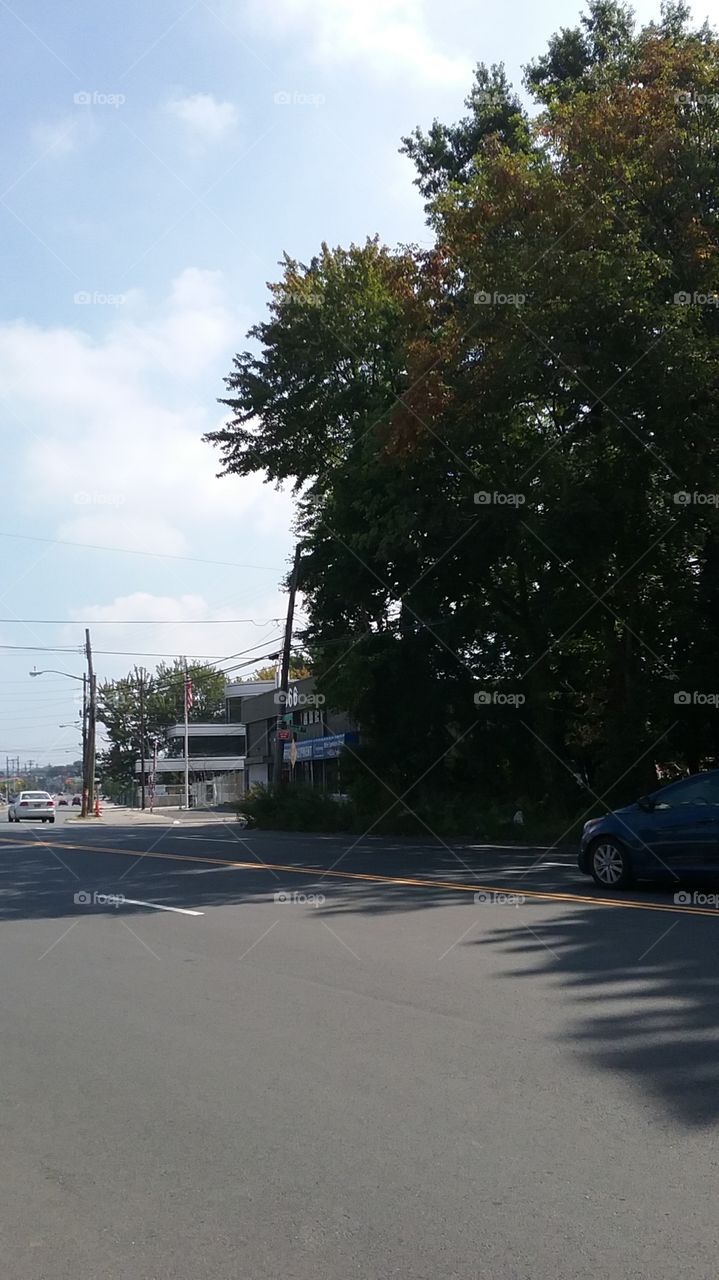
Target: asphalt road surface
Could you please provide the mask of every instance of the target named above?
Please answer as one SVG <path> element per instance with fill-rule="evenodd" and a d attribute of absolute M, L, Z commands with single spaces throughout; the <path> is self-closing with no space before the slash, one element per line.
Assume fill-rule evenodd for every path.
<path fill-rule="evenodd" d="M 658 889 L 606 897 L 576 871 L 571 855 L 531 850 L 241 832 L 233 825 L 87 826 L 0 826 L 0 919 L 2 1070 L 0 1193 L 4 1280 L 570 1280 L 703 1280 L 717 1273 L 718 1000 L 719 911 L 710 902 L 682 907 Z"/>

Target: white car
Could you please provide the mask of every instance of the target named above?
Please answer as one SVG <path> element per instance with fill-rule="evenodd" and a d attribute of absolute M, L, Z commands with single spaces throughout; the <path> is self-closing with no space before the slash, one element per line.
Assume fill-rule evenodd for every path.
<path fill-rule="evenodd" d="M 8 822 L 27 820 L 55 823 L 55 802 L 47 791 L 21 791 L 11 802 L 8 808 Z"/>

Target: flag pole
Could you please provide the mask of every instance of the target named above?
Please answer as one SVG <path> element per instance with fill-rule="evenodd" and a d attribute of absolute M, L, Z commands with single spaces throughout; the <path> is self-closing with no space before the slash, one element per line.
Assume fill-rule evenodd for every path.
<path fill-rule="evenodd" d="M 184 697 L 184 808 L 189 811 L 189 738 L 188 715 L 188 676 L 187 665 L 185 662 Z"/>

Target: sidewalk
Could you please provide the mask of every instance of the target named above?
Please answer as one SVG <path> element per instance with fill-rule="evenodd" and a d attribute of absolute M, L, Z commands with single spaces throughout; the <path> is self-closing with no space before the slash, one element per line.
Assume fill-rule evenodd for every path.
<path fill-rule="evenodd" d="M 67 817 L 68 825 L 74 822 L 89 827 L 95 826 L 182 825 L 206 825 L 210 824 L 239 825 L 235 812 L 204 809 L 196 809 L 186 810 L 175 807 L 161 808 L 157 807 L 151 812 L 123 806 L 109 806 L 102 809 L 99 819 L 93 816 L 83 819 L 75 815 Z"/>

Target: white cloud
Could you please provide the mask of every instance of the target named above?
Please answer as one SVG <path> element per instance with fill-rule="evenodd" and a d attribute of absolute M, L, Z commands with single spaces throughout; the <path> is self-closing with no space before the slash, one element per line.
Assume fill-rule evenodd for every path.
<path fill-rule="evenodd" d="M 94 647 L 102 661 L 103 671 L 118 674 L 127 670 L 134 660 L 152 668 L 157 660 L 149 656 L 181 654 L 228 660 L 227 664 L 250 662 L 250 666 L 237 673 L 246 675 L 256 666 L 265 665 L 267 653 L 277 651 L 286 601 L 278 592 L 264 595 L 249 606 L 235 603 L 213 608 L 201 593 L 156 595 L 144 591 L 115 597 L 109 604 L 99 604 L 72 611 L 76 621 L 91 628 Z M 76 639 L 76 626 L 65 628 L 64 639 Z M 127 656 L 115 655 L 101 651 L 122 651 Z"/>
<path fill-rule="evenodd" d="M 54 120 L 37 123 L 32 130 L 32 138 L 36 148 L 41 154 L 54 155 L 58 157 L 66 155 L 76 150 L 83 141 L 92 135 L 94 127 L 89 117 L 83 114 L 77 113 L 73 115 L 65 115 Z"/>
<path fill-rule="evenodd" d="M 153 595 L 146 592 L 136 592 L 117 598 L 109 605 L 92 605 L 73 613 L 76 618 L 84 622 L 117 622 L 129 618 L 151 622 L 160 620 L 195 621 L 210 616 L 211 611 L 206 601 L 200 594 L 189 594 L 178 597 Z M 218 618 L 222 617 L 222 611 L 216 611 L 213 616 Z M 228 611 L 225 616 L 229 618 L 233 615 Z"/>
<path fill-rule="evenodd" d="M 161 518 L 143 518 L 134 513 L 130 520 L 122 514 L 124 493 L 107 488 L 103 490 L 84 489 L 72 494 L 72 500 L 83 512 L 91 508 L 92 513 L 61 523 L 57 528 L 58 539 L 98 546 L 112 546 L 164 555 L 176 555 L 189 554 L 187 539 L 183 532 Z"/>
<path fill-rule="evenodd" d="M 276 0 L 269 6 L 262 0 L 253 0 L 252 11 L 259 25 L 266 29 L 268 22 L 278 38 L 293 38 L 299 32 L 308 34 L 318 61 L 329 65 L 350 61 L 365 62 L 375 72 L 385 75 L 409 73 L 425 84 L 443 86 L 466 85 L 471 77 L 471 62 L 463 55 L 440 52 L 428 28 L 424 0 Z"/>
<path fill-rule="evenodd" d="M 412 218 L 417 225 L 415 240 L 422 239 L 422 233 L 427 231 L 423 200 L 414 182 L 417 172 L 412 161 L 398 151 L 396 147 L 392 147 L 385 155 L 385 178 L 383 189 L 391 200 L 408 218 Z"/>
<path fill-rule="evenodd" d="M 222 380 L 248 325 L 225 301 L 220 274 L 190 267 L 174 281 L 167 300 L 141 317 L 141 305 L 125 320 L 123 307 L 101 309 L 108 330 L 103 338 L 91 337 L 78 326 L 98 319 L 98 308 L 79 306 L 77 326 L 45 329 L 22 322 L 0 325 L 0 382 L 14 429 L 15 504 L 27 517 L 28 529 L 71 541 L 278 567 L 274 583 L 283 573 L 284 550 L 290 539 L 292 500 L 263 483 L 260 476 L 218 480 L 219 454 L 200 438 L 226 418 L 215 401 L 224 391 Z M 165 562 L 169 585 L 179 587 L 191 567 Z M 216 568 L 208 571 L 214 579 L 222 573 Z"/>
<path fill-rule="evenodd" d="M 222 140 L 235 129 L 238 121 L 238 112 L 236 106 L 228 101 L 220 101 L 210 94 L 197 93 L 184 97 L 175 97 L 166 103 L 164 109 L 166 113 L 176 118 L 185 126 L 192 141 L 213 143 Z"/>

